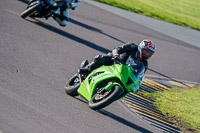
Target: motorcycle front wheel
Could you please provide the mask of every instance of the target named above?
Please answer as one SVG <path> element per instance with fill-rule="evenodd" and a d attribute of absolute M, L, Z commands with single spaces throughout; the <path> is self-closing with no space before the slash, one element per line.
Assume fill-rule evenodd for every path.
<path fill-rule="evenodd" d="M 40 10 L 42 7 L 41 3 L 38 3 L 28 8 L 23 12 L 21 13 L 21 17 L 24 18 L 25 18 L 32 15 Z"/>
<path fill-rule="evenodd" d="M 78 92 L 77 91 L 80 86 L 81 82 L 80 84 L 80 80 L 78 74 L 76 74 L 72 76 L 67 82 L 65 89 L 65 91 L 68 95 L 73 96 L 77 96 L 78 94 Z"/>
<path fill-rule="evenodd" d="M 108 90 L 101 91 L 99 94 L 97 91 L 96 95 L 95 93 L 89 102 L 89 107 L 94 110 L 97 110 L 103 108 L 107 106 L 119 98 L 119 97 L 122 93 L 122 89 L 118 86 L 117 85 L 115 86 L 109 90 L 107 91 Z"/>

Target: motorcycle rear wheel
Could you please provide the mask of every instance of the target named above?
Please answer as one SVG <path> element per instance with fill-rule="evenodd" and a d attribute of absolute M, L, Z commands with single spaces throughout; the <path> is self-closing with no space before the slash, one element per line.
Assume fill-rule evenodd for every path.
<path fill-rule="evenodd" d="M 43 6 L 39 3 L 36 4 L 30 7 L 23 12 L 21 13 L 21 17 L 25 19 L 26 17 L 30 16 L 39 11 L 42 7 Z"/>
<path fill-rule="evenodd" d="M 77 96 L 78 94 L 78 92 L 77 91 L 80 86 L 81 82 L 80 84 L 80 80 L 78 74 L 76 74 L 72 76 L 67 82 L 65 89 L 65 91 L 68 95 L 73 96 Z"/>
<path fill-rule="evenodd" d="M 108 91 L 104 91 L 103 94 L 99 94 L 99 93 L 94 94 L 90 101 L 89 102 L 89 107 L 94 110 L 97 110 L 103 108 L 107 106 L 119 98 L 119 97 L 122 93 L 122 89 L 117 85 L 115 86 Z"/>

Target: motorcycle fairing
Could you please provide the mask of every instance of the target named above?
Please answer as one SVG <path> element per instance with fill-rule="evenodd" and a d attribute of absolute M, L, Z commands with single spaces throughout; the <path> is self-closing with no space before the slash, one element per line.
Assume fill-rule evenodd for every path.
<path fill-rule="evenodd" d="M 120 86 L 122 90 L 126 89 L 129 92 L 134 92 L 139 89 L 140 80 L 136 78 L 136 77 L 133 73 L 133 69 L 131 66 L 116 64 L 115 65 L 109 66 L 103 66 L 99 68 L 98 68 L 88 75 L 86 79 L 81 84 L 78 90 L 77 90 L 79 94 L 86 98 L 89 101 L 92 97 L 95 90 L 98 84 L 106 80 L 108 80 L 110 79 L 109 83 L 105 86 L 105 89 L 108 90 L 112 88 L 113 86 L 118 85 Z M 120 80 L 122 82 L 118 83 L 116 79 Z"/>

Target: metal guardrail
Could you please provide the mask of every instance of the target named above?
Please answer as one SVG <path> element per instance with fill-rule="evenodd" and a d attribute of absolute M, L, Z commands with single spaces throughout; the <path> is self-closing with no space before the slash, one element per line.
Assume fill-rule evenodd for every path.
<path fill-rule="evenodd" d="M 131 93 L 126 96 L 122 99 L 122 102 L 134 112 L 138 114 L 142 119 L 146 120 L 149 124 L 153 126 L 161 132 L 170 133 L 180 133 L 181 131 L 179 128 L 174 125 L 173 124 L 172 122 L 168 121 L 165 117 L 154 105 L 152 100 L 147 98 L 142 95 L 141 91 L 151 92 L 162 91 L 170 89 L 171 88 L 167 86 L 151 80 L 145 78 L 141 86 L 140 85 L 140 90 L 136 93 Z"/>

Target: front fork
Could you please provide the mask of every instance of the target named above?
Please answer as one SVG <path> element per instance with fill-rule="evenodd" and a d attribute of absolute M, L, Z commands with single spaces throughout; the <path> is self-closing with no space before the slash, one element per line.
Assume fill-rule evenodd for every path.
<path fill-rule="evenodd" d="M 78 74 L 78 75 L 80 82 L 81 84 L 82 82 L 82 78 L 81 74 Z"/>

